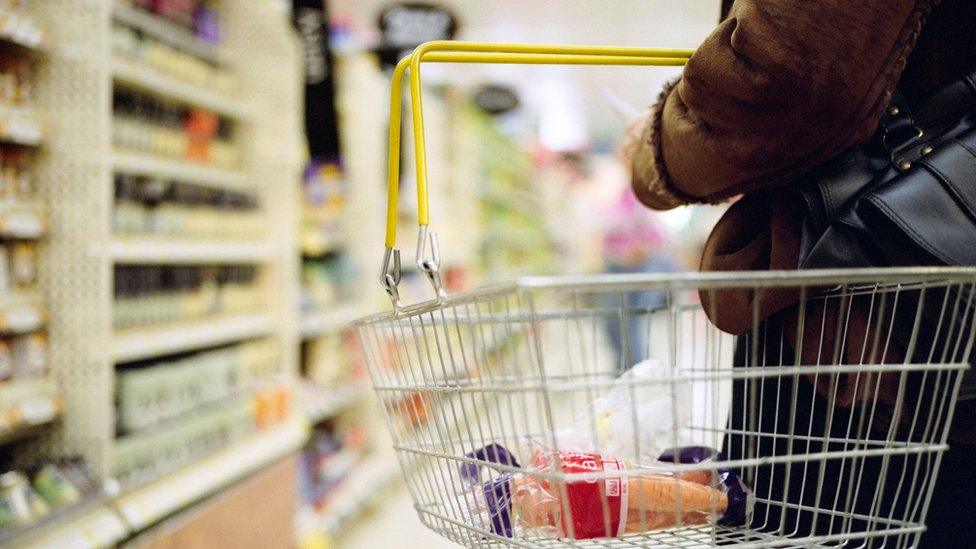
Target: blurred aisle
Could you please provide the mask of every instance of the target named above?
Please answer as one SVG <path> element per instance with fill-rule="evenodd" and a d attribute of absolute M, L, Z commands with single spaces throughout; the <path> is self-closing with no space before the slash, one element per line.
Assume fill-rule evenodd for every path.
<path fill-rule="evenodd" d="M 343 535 L 336 539 L 335 547 L 345 549 L 374 549 L 384 547 L 395 547 L 403 549 L 442 549 L 459 547 L 426 528 L 420 521 L 413 509 L 412 502 L 404 484 L 399 482 L 384 500 L 378 503 L 376 509 L 346 528 Z"/>

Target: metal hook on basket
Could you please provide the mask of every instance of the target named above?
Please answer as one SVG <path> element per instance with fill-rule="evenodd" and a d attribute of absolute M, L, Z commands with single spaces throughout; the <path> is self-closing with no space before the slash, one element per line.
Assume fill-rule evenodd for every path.
<path fill-rule="evenodd" d="M 381 276 L 380 280 L 381 284 L 389 296 L 393 304 L 395 310 L 399 311 L 402 307 L 402 302 L 399 295 L 398 288 L 402 275 L 400 249 L 387 247 L 384 252 Z"/>
<path fill-rule="evenodd" d="M 438 240 L 435 232 L 428 230 L 428 225 L 421 225 L 419 228 L 418 237 L 416 261 L 418 268 L 425 273 L 434 290 L 437 300 L 441 301 L 447 296 L 443 286 L 439 270 L 441 262 L 439 252 Z M 426 258 L 426 245 L 429 238 L 430 245 L 430 258 Z"/>

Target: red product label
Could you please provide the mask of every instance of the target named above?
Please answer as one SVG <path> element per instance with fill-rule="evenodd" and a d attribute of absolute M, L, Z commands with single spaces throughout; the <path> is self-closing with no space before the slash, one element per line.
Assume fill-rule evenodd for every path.
<path fill-rule="evenodd" d="M 612 537 L 622 534 L 621 515 L 626 522 L 626 512 L 628 489 L 627 480 L 616 476 L 609 476 L 604 479 L 581 480 L 566 482 L 567 506 L 571 516 L 572 531 L 564 520 L 562 526 L 566 534 L 578 539 Z M 561 471 L 567 474 L 592 473 L 613 473 L 626 470 L 624 464 L 615 458 L 604 458 L 597 454 L 574 452 L 559 452 Z"/>

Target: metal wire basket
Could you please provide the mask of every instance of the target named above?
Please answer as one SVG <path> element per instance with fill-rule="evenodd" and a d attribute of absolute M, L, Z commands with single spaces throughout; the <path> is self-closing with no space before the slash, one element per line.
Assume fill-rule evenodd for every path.
<path fill-rule="evenodd" d="M 435 301 L 404 307 L 398 297 L 399 258 L 394 248 L 396 229 L 389 229 L 382 280 L 393 302 L 393 311 L 359 320 L 357 327 L 367 353 L 367 363 L 420 521 L 442 535 L 466 546 L 659 547 L 914 546 L 922 533 L 959 390 L 973 348 L 975 269 L 912 269 L 533 278 L 449 297 L 440 286 L 435 238 L 427 233 L 424 213 L 417 263 L 434 285 Z M 617 59 L 679 59 L 674 51 L 571 48 L 558 54 L 547 47 L 450 43 L 418 47 L 394 72 L 394 110 L 399 112 L 399 80 L 410 65 L 419 164 L 423 149 L 419 101 L 419 61 L 423 59 L 446 61 L 563 62 L 615 55 Z M 720 475 L 733 474 L 746 493 L 740 516 L 732 521 L 714 499 L 704 520 L 688 521 L 680 486 L 667 494 L 651 518 L 645 510 L 624 509 L 620 488 L 639 475 L 648 455 L 657 456 L 655 473 L 680 477 L 699 472 L 713 485 Z M 528 526 L 510 490 L 516 477 L 548 486 L 561 498 L 551 521 L 563 527 L 557 532 Z M 751 328 L 736 338 L 711 325 L 723 291 L 750 298 Z M 581 536 L 567 490 L 582 483 L 598 486 L 603 529 Z M 538 467 L 538 450 L 557 452 L 575 444 L 620 465 L 595 472 L 570 471 L 556 461 Z M 723 451 L 717 459 L 685 461 L 672 448 L 706 447 Z M 617 396 L 610 421 L 593 410 L 609 393 Z M 765 304 L 785 296 L 792 304 L 771 315 Z M 654 370 L 648 377 L 624 373 L 642 361 Z M 391 190 L 391 225 L 395 223 L 396 191 Z M 443 47 L 466 52 L 433 57 Z M 606 431 L 622 433 L 610 447 Z M 391 161 L 391 189 L 395 186 L 396 166 Z M 428 238 L 433 256 L 424 258 Z"/>

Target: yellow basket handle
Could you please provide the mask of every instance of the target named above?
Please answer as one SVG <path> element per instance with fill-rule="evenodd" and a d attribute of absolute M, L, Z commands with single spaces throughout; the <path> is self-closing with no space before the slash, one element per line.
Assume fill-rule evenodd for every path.
<path fill-rule="evenodd" d="M 398 212 L 400 141 L 402 118 L 402 80 L 408 68 L 410 73 L 411 110 L 415 147 L 419 231 L 417 251 L 417 265 L 428 275 L 439 301 L 444 297 L 438 271 L 439 263 L 436 236 L 432 231 L 429 235 L 432 257 L 428 259 L 424 257 L 428 233 L 429 218 L 427 184 L 427 170 L 420 62 L 462 63 L 649 66 L 684 66 L 694 50 L 603 46 L 487 43 L 451 41 L 436 41 L 422 44 L 397 64 L 392 75 L 391 88 L 388 170 L 388 189 L 385 246 L 381 281 L 398 311 L 402 307 L 397 290 L 401 272 L 399 251 L 396 246 L 396 231 Z"/>

